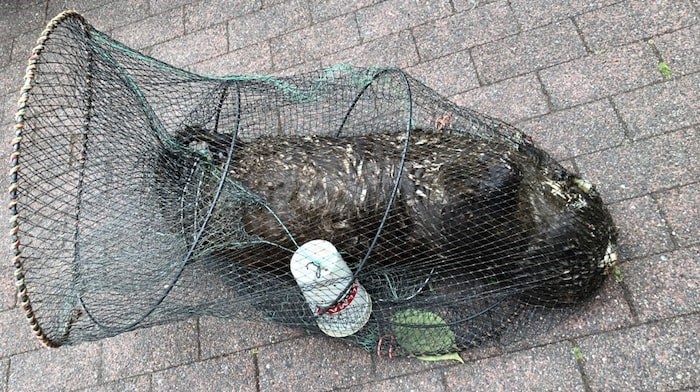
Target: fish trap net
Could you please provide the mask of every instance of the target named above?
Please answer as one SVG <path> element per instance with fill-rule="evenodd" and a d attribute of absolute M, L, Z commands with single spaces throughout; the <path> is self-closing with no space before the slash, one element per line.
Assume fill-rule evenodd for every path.
<path fill-rule="evenodd" d="M 20 300 L 34 331 L 46 345 L 57 346 L 108 337 L 134 329 L 200 315 L 273 322 L 358 343 L 370 350 L 398 355 L 428 355 L 452 352 L 499 339 L 535 310 L 568 309 L 594 295 L 615 259 L 615 228 L 595 188 L 588 181 L 568 172 L 517 130 L 504 123 L 455 105 L 399 69 L 334 66 L 291 77 L 247 75 L 208 78 L 178 69 L 127 48 L 90 26 L 80 15 L 67 11 L 50 21 L 31 56 L 19 102 L 11 162 L 11 234 Z"/>

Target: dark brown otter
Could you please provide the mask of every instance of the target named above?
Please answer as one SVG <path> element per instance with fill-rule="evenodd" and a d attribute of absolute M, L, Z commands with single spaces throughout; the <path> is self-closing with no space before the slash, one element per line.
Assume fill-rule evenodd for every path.
<path fill-rule="evenodd" d="M 288 136 L 262 137 L 250 142 L 236 141 L 224 190 L 208 223 L 207 234 L 199 248 L 212 247 L 232 263 L 249 271 L 259 270 L 281 277 L 289 276 L 289 260 L 297 245 L 316 238 L 328 240 L 339 249 L 350 266 L 354 268 L 365 258 L 360 274 L 371 274 L 374 269 L 400 268 L 416 274 L 432 274 L 467 280 L 486 280 L 503 290 L 510 290 L 529 302 L 547 305 L 571 304 L 588 297 L 598 288 L 611 261 L 616 234 L 610 216 L 596 191 L 585 181 L 569 173 L 528 142 L 520 145 L 482 141 L 461 133 L 415 130 L 410 134 L 405 157 L 406 133 L 381 133 L 342 137 L 318 136 Z M 200 192 L 212 193 L 222 174 L 212 175 L 222 164 L 231 140 L 223 134 L 216 139 L 200 137 L 210 144 L 210 151 L 196 163 L 183 164 L 181 173 L 191 172 L 192 165 L 204 166 Z M 382 229 L 373 247 L 372 243 L 381 224 Z"/>

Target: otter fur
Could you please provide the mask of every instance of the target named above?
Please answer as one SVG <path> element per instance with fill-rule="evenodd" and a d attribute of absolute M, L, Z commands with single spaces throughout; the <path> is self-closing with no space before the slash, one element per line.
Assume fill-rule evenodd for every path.
<path fill-rule="evenodd" d="M 374 269 L 402 268 L 415 274 L 437 274 L 470 280 L 487 280 L 522 297 L 524 301 L 550 306 L 576 303 L 592 295 L 600 285 L 613 257 L 616 235 L 612 220 L 595 189 L 586 181 L 568 172 L 540 150 L 526 142 L 518 144 L 482 140 L 459 132 L 414 129 L 411 134 L 390 132 L 338 137 L 320 135 L 260 137 L 250 141 L 235 140 L 226 180 L 252 194 L 244 203 L 224 191 L 208 224 L 209 240 L 199 247 L 215 246 L 219 255 L 240 267 L 281 276 L 289 276 L 289 259 L 296 246 L 313 239 L 324 239 L 333 243 L 352 268 L 366 258 L 362 273 L 370 273 Z M 221 176 L 206 173 L 222 168 L 232 136 L 190 130 L 186 139 L 180 140 L 184 147 L 194 142 L 207 144 L 208 151 L 205 155 L 173 153 L 167 160 L 179 161 L 181 178 L 194 166 L 203 165 L 202 192 L 213 192 Z M 261 239 L 247 245 L 236 239 L 237 246 L 221 248 L 229 236 L 240 236 L 240 231 L 245 231 L 245 238 Z M 375 245 L 370 247 L 381 224 L 382 228 Z"/>

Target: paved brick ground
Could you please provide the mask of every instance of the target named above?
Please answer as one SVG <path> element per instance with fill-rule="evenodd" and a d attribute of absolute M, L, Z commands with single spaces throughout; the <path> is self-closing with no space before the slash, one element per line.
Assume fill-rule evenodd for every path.
<path fill-rule="evenodd" d="M 268 72 L 286 74 L 336 62 L 400 65 L 457 102 L 513 122 L 531 134 L 538 143 L 598 184 L 620 227 L 623 283 L 609 280 L 597 299 L 580 313 L 536 341 L 522 343 L 509 350 L 486 348 L 465 353 L 467 364 L 458 366 L 404 359 L 378 359 L 356 347 L 319 338 L 306 337 L 296 331 L 254 322 L 238 323 L 202 318 L 136 331 L 110 339 L 56 350 L 40 349 L 17 308 L 8 263 L 0 267 L 0 391 L 76 390 L 99 391 L 171 391 L 228 390 L 246 391 L 313 390 L 459 391 L 463 390 L 664 391 L 700 389 L 700 337 L 700 181 L 700 31 L 699 2 L 687 0 L 434 0 L 430 1 L 320 0 L 1 0 L 0 5 L 0 90 L 6 146 L 11 136 L 10 124 L 29 49 L 48 19 L 67 7 L 82 11 L 92 24 L 135 48 L 180 67 L 207 74 L 257 73 Z M 662 60 L 669 64 L 673 74 L 667 81 L 656 67 Z M 583 356 L 577 360 L 571 352 L 576 346 Z"/>

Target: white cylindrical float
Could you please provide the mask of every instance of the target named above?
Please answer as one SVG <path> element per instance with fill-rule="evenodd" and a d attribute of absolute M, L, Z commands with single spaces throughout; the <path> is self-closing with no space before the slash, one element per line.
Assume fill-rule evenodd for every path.
<path fill-rule="evenodd" d="M 290 264 L 291 271 L 304 296 L 307 303 L 317 317 L 317 323 L 322 332 L 333 337 L 343 337 L 351 335 L 360 330 L 368 322 L 372 309 L 371 298 L 363 287 L 357 280 L 353 280 L 353 274 L 333 244 L 324 240 L 312 240 L 302 245 L 293 255 Z M 346 290 L 349 284 L 351 289 Z"/>

